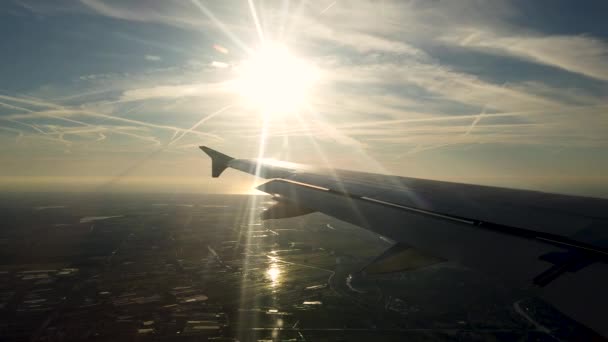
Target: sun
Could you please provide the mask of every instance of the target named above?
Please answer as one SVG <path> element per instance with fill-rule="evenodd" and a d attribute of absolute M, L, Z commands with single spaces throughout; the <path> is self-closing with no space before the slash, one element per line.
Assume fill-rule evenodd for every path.
<path fill-rule="evenodd" d="M 291 54 L 287 47 L 281 44 L 271 43 L 264 45 L 255 51 L 249 59 L 241 63 L 237 68 L 238 77 L 236 81 L 236 90 L 244 99 L 246 103 L 258 109 L 264 113 L 273 115 L 297 112 L 308 100 L 312 86 L 317 82 L 319 75 L 318 70 L 310 63 Z"/>

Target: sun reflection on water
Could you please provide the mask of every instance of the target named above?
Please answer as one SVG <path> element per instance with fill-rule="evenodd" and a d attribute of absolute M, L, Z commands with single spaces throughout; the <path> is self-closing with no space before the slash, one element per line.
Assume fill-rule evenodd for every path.
<path fill-rule="evenodd" d="M 269 268 L 266 271 L 266 277 L 270 280 L 271 284 L 270 284 L 273 288 L 277 287 L 280 283 L 281 277 L 281 270 L 278 264 L 274 260 L 269 264 Z"/>

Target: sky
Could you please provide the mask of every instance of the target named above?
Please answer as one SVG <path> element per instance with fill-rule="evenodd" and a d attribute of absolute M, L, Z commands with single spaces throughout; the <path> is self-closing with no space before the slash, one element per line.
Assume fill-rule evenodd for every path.
<path fill-rule="evenodd" d="M 218 180 L 210 178 L 210 161 L 197 147 L 203 144 L 239 158 L 263 157 L 340 168 L 425 178 L 604 197 L 608 197 L 608 33 L 607 1 L 371 1 L 210 1 L 10 0 L 0 3 L 0 191 L 98 191 L 248 193 L 260 181 L 230 170 Z"/>

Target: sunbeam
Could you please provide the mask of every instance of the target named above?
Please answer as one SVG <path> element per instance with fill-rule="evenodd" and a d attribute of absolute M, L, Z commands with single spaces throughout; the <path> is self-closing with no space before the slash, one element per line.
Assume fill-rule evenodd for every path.
<path fill-rule="evenodd" d="M 252 17 L 253 20 L 261 43 L 263 44 L 265 43 L 265 39 L 263 30 L 261 26 L 253 0 L 248 0 L 248 3 Z"/>
<path fill-rule="evenodd" d="M 245 44 L 235 35 L 226 27 L 226 25 L 216 18 L 214 14 L 203 5 L 201 4 L 199 0 L 192 0 L 192 3 L 204 13 L 230 40 L 236 45 L 244 51 L 248 53 L 252 50 Z"/>

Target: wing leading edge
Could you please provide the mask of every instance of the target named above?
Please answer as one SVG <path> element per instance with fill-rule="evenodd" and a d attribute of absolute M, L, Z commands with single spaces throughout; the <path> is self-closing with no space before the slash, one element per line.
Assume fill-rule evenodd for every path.
<path fill-rule="evenodd" d="M 299 212 L 303 214 L 316 211 L 365 228 L 396 241 L 405 243 L 426 254 L 453 261 L 498 277 L 516 286 L 536 285 L 542 288 L 550 302 L 567 314 L 605 335 L 608 335 L 603 313 L 608 301 L 605 289 L 608 284 L 608 233 L 606 226 L 608 219 L 608 200 L 545 193 L 364 173 L 341 170 L 326 170 L 305 165 L 267 160 L 235 159 L 207 147 L 200 148 L 212 158 L 212 176 L 217 177 L 228 167 L 271 180 L 257 188 L 278 198 L 285 212 Z M 573 301 L 573 293 L 586 298 Z M 584 296 L 594 296 L 592 301 Z"/>

